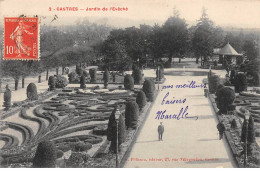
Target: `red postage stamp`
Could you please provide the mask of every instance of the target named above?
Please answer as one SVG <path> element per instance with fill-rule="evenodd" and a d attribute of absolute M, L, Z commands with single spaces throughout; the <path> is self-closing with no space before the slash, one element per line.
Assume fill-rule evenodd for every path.
<path fill-rule="evenodd" d="M 38 60 L 39 58 L 39 31 L 38 18 L 36 17 L 7 17 L 5 18 L 4 19 L 4 30 L 4 60 Z"/>

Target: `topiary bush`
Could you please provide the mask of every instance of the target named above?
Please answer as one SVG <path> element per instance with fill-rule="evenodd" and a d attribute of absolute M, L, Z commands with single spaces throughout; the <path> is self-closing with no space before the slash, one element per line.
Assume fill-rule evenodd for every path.
<path fill-rule="evenodd" d="M 78 83 L 80 81 L 79 77 L 76 72 L 72 72 L 68 74 L 69 83 Z"/>
<path fill-rule="evenodd" d="M 68 85 L 68 81 L 67 78 L 66 78 L 63 76 L 57 75 L 59 76 L 55 77 L 55 87 L 58 88 L 63 88 L 67 86 Z"/>
<path fill-rule="evenodd" d="M 134 84 L 141 84 L 143 78 L 142 73 L 142 72 L 139 68 L 135 68 L 132 73 L 133 78 L 134 80 Z"/>
<path fill-rule="evenodd" d="M 247 89 L 247 82 L 246 75 L 242 73 L 240 73 L 236 75 L 235 78 L 235 85 L 234 83 L 235 88 L 235 92 L 238 93 L 243 92 L 241 91 L 246 91 Z"/>
<path fill-rule="evenodd" d="M 80 88 L 85 89 L 86 87 L 86 81 L 85 76 L 82 75 L 80 78 Z"/>
<path fill-rule="evenodd" d="M 66 163 L 66 167 L 71 168 L 79 168 L 83 167 L 82 165 L 84 162 L 84 157 L 83 153 L 75 152 L 73 152 L 70 156 L 67 162 Z"/>
<path fill-rule="evenodd" d="M 247 140 L 248 144 L 251 144 L 255 142 L 255 132 L 254 125 L 254 121 L 252 116 L 249 117 L 248 126 L 248 131 Z M 246 121 L 244 118 L 244 120 L 241 133 L 241 142 L 245 142 L 246 140 Z"/>
<path fill-rule="evenodd" d="M 225 86 L 221 84 L 220 83 L 217 87 L 215 95 L 217 96 L 217 94 L 218 94 L 220 89 L 224 87 Z"/>
<path fill-rule="evenodd" d="M 111 151 L 115 153 L 116 151 L 117 133 L 117 126 L 115 118 L 115 115 L 116 109 L 114 109 L 110 116 L 108 124 L 107 135 L 107 140 L 110 141 L 111 141 L 110 150 Z M 126 137 L 125 119 L 123 115 L 120 115 L 118 125 L 118 146 L 119 146 L 125 141 Z"/>
<path fill-rule="evenodd" d="M 48 80 L 49 89 L 50 91 L 55 90 L 55 84 L 56 86 L 55 81 L 55 77 L 54 76 L 50 76 Z"/>
<path fill-rule="evenodd" d="M 55 146 L 53 142 L 49 141 L 43 141 L 41 142 L 40 142 L 37 148 L 35 155 L 33 159 L 33 167 L 36 168 L 53 168 L 55 167 L 56 157 L 57 159 L 57 154 Z"/>
<path fill-rule="evenodd" d="M 130 101 L 126 103 L 125 114 L 125 123 L 127 128 L 131 128 L 135 129 L 136 128 L 138 123 L 139 109 L 138 104 L 134 101 Z"/>
<path fill-rule="evenodd" d="M 34 83 L 30 83 L 27 87 L 27 97 L 30 101 L 35 100 L 39 99 L 38 98 L 37 88 L 35 84 Z"/>
<path fill-rule="evenodd" d="M 219 89 L 216 95 L 217 96 L 216 99 L 216 103 L 220 113 L 225 114 L 226 114 L 230 105 L 234 102 L 235 98 L 235 94 L 234 90 L 228 87 L 223 87 Z"/>
<path fill-rule="evenodd" d="M 147 101 L 151 101 L 151 103 L 154 99 L 155 84 L 154 83 L 152 80 L 148 79 L 149 80 L 145 80 L 143 84 L 143 88 L 142 88 L 144 93 L 145 93 L 147 100 Z"/>
<path fill-rule="evenodd" d="M 164 72 L 162 68 L 161 67 L 162 66 L 159 66 L 159 70 L 157 66 L 156 73 L 156 80 L 162 81 L 161 80 L 163 77 L 164 79 Z"/>
<path fill-rule="evenodd" d="M 134 88 L 134 81 L 133 77 L 129 74 L 127 74 L 124 78 L 124 86 L 126 90 L 133 90 Z"/>
<path fill-rule="evenodd" d="M 145 105 L 146 105 L 147 101 L 145 93 L 141 90 L 140 90 L 137 95 L 136 100 L 137 105 L 138 103 L 139 109 L 140 110 L 142 110 Z"/>
<path fill-rule="evenodd" d="M 77 66 L 76 67 L 76 72 L 78 76 L 82 76 L 83 74 L 83 69 L 81 67 Z"/>
<path fill-rule="evenodd" d="M 92 148 L 92 144 L 85 142 L 85 143 L 81 141 L 79 142 L 75 145 L 75 151 L 77 152 L 81 152 L 86 151 Z"/>
<path fill-rule="evenodd" d="M 6 91 L 4 93 L 4 101 L 3 106 L 4 106 L 6 111 L 10 109 L 11 105 L 11 89 L 10 91 L 8 84 L 6 87 Z"/>
<path fill-rule="evenodd" d="M 234 118 L 231 122 L 231 128 L 235 129 L 239 127 L 238 126 L 237 123 L 235 119 Z"/>
<path fill-rule="evenodd" d="M 213 75 L 209 77 L 209 92 L 212 94 L 214 94 L 216 91 L 220 81 L 219 76 L 215 75 Z"/>
<path fill-rule="evenodd" d="M 233 86 L 235 84 L 235 80 L 236 72 L 235 70 L 231 70 L 230 77 L 230 81 Z"/>
<path fill-rule="evenodd" d="M 104 87 L 107 88 L 109 80 L 110 80 L 110 74 L 108 70 L 106 68 L 104 73 L 103 73 Z"/>
<path fill-rule="evenodd" d="M 92 83 L 96 82 L 96 69 L 95 68 L 91 68 L 89 71 L 90 76 L 91 78 L 90 82 Z"/>

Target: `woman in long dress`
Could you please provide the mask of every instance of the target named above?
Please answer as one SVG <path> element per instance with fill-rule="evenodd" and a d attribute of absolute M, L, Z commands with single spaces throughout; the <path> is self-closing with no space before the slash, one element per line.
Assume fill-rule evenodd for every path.
<path fill-rule="evenodd" d="M 21 57 L 21 54 L 24 54 L 28 56 L 30 55 L 31 47 L 29 47 L 29 46 L 25 44 L 23 36 L 24 32 L 25 33 L 32 35 L 34 33 L 28 32 L 30 31 L 26 30 L 30 28 L 30 26 L 24 24 L 23 20 L 21 20 L 20 19 L 19 24 L 14 31 L 10 36 L 11 39 L 14 40 L 17 48 L 18 57 Z"/>

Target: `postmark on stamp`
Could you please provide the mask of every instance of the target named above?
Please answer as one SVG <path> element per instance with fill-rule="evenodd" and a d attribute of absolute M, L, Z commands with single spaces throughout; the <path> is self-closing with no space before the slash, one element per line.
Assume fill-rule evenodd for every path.
<path fill-rule="evenodd" d="M 39 25 L 39 21 L 37 17 L 5 17 L 4 20 L 4 54 L 3 52 L 4 60 L 38 60 L 39 58 Z"/>

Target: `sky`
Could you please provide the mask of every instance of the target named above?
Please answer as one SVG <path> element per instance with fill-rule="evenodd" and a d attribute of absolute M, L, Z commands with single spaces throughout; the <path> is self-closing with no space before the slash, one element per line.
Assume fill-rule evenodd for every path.
<path fill-rule="evenodd" d="M 41 16 L 41 20 L 42 24 L 51 24 L 56 25 L 73 24 L 82 18 L 86 18 L 94 22 L 96 21 L 117 27 L 122 27 L 137 26 L 140 24 L 145 24 L 154 25 L 155 23 L 162 24 L 166 21 L 169 16 L 173 15 L 173 9 L 176 8 L 180 13 L 180 17 L 185 19 L 189 25 L 195 25 L 197 20 L 200 18 L 203 6 L 207 9 L 208 16 L 217 26 L 228 26 L 242 28 L 260 28 L 260 0 L 43 0 L 0 0 L 0 18 L 1 16 L 0 24 L 3 25 L 3 17 L 15 17 L 24 14 L 27 16 L 31 16 L 36 15 Z M 83 9 L 97 7 L 102 9 L 108 7 L 108 11 L 92 11 L 92 12 L 84 10 L 72 11 L 57 11 L 57 7 L 76 7 L 79 9 Z M 110 11 L 111 7 L 129 8 L 127 11 Z M 58 16 L 57 20 L 51 23 L 54 15 Z M 52 11 L 48 11 L 51 7 Z"/>

